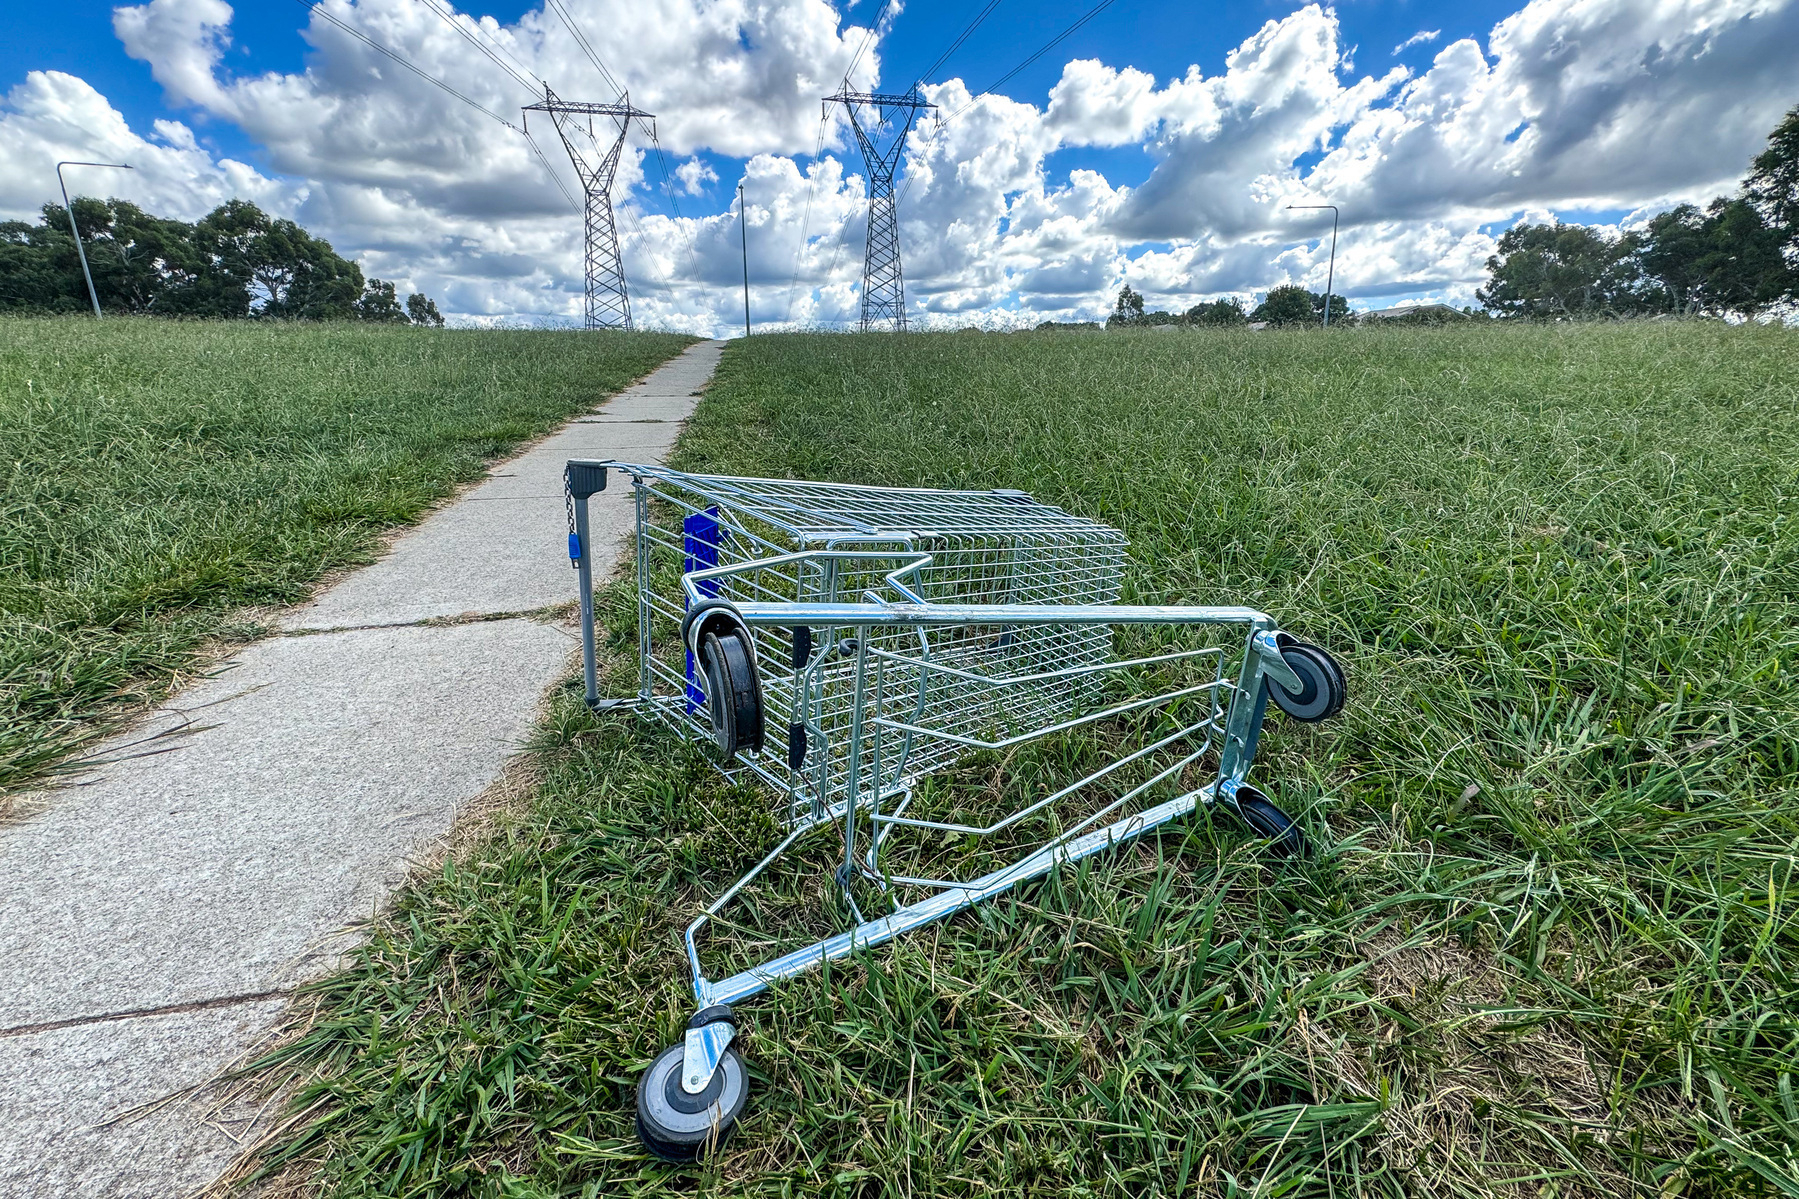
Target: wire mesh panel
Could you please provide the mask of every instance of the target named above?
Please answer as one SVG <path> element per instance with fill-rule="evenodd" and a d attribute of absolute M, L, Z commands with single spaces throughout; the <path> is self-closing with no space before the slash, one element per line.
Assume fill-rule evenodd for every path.
<path fill-rule="evenodd" d="M 572 460 L 567 465 L 571 556 L 579 569 L 586 698 L 597 709 L 631 705 L 716 748 L 720 769 L 735 779 L 757 778 L 776 789 L 781 842 L 694 916 L 683 935 L 699 1012 L 639 1080 L 638 1130 L 652 1153 L 688 1161 L 734 1122 L 746 1092 L 731 1005 L 816 966 L 864 950 L 1221 802 L 1283 854 L 1305 850 L 1297 825 L 1246 779 L 1269 700 L 1298 721 L 1326 720 L 1344 704 L 1344 672 L 1328 653 L 1280 631 L 1269 615 L 1243 605 L 1118 605 L 1126 539 L 1117 531 L 1016 492 L 906 489 L 692 475 L 644 465 Z M 608 469 L 634 480 L 640 690 L 634 698 L 602 699 L 598 690 L 588 498 L 605 488 Z M 781 903 L 768 908 L 747 887 L 786 868 L 831 878 L 833 901 L 808 914 Z M 705 928 L 709 955 L 734 972 L 714 980 L 702 965 L 698 937 Z M 809 833 L 829 820 L 840 837 Z M 839 899 L 848 923 L 827 916 Z"/>
<path fill-rule="evenodd" d="M 689 738 L 712 737 L 694 661 L 678 632 L 692 597 L 682 584 L 684 575 L 719 569 L 718 577 L 696 581 L 697 594 L 736 603 L 857 603 L 871 592 L 892 597 L 887 575 L 925 555 L 930 561 L 907 576 L 911 591 L 930 602 L 976 605 L 1085 605 L 1114 603 L 1119 594 L 1127 539 L 1116 530 L 1016 492 L 907 489 L 691 475 L 648 466 L 619 464 L 637 488 L 641 699 Z M 773 742 L 733 768 L 760 776 L 784 796 L 781 820 L 799 827 L 827 818 L 848 802 L 874 803 L 970 751 L 956 736 L 990 740 L 1003 729 L 1038 728 L 1068 717 L 1083 700 L 1080 679 L 1037 677 L 1066 667 L 1103 664 L 1111 656 L 1111 630 L 1093 625 L 964 625 L 924 628 L 899 623 L 878 627 L 758 628 L 753 638 Z M 850 743 L 857 705 L 857 652 L 865 648 L 878 661 L 878 686 L 862 688 L 863 717 L 880 741 L 851 765 Z M 983 681 L 995 678 L 1026 680 L 999 688 Z M 834 555 L 784 561 L 812 549 Z"/>

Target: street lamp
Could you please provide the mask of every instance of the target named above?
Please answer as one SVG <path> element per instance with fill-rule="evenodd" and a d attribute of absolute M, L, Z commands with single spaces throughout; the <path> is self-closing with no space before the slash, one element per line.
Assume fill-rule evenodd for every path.
<path fill-rule="evenodd" d="M 1328 329 L 1331 301 L 1334 284 L 1334 257 L 1337 239 L 1339 213 L 1336 205 L 1322 204 L 1294 205 L 1290 204 L 1287 209 L 1329 209 L 1333 211 L 1333 232 L 1327 279 L 1327 289 L 1324 308 L 1323 326 Z"/>
<path fill-rule="evenodd" d="M 78 229 L 62 172 L 64 166 L 77 165 L 128 170 L 135 169 L 128 164 L 114 164 L 74 161 L 63 161 L 56 164 L 59 183 L 86 282 L 96 319 L 100 319 L 102 315 L 95 288 Z"/>
<path fill-rule="evenodd" d="M 745 332 L 747 338 L 751 332 L 749 287 L 747 269 L 747 211 L 744 201 L 744 184 L 740 182 L 737 189 L 740 209 L 740 230 L 743 258 L 743 280 L 745 315 Z"/>

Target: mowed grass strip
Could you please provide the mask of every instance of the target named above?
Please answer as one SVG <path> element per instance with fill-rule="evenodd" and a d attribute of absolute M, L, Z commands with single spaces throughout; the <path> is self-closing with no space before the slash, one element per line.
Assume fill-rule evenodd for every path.
<path fill-rule="evenodd" d="M 1253 777 L 1302 818 L 1320 851 L 1306 864 L 1275 866 L 1228 819 L 1195 820 L 741 1007 L 756 1088 L 738 1136 L 708 1165 L 675 1170 L 646 1160 L 631 1131 L 634 1080 L 692 1010 L 678 930 L 770 843 L 770 797 L 723 787 L 698 752 L 562 695 L 537 746 L 545 780 L 535 802 L 485 846 L 412 889 L 348 971 L 326 982 L 269 1077 L 300 1079 L 299 1116 L 261 1160 L 336 1195 L 1073 1195 L 1710 1196 L 1799 1193 L 1799 1004 L 1795 805 L 1799 769 L 1799 337 L 1780 329 L 1653 325 L 1349 331 L 1336 334 L 773 336 L 735 343 L 678 451 L 687 468 L 882 483 L 1015 488 L 1121 526 L 1133 540 L 1127 600 L 1254 603 L 1338 654 L 1350 673 L 1350 707 L 1326 727 L 1271 720 Z M 829 890 L 803 857 L 761 888 L 749 912 L 769 921 Z M 606 594 L 618 692 L 635 680 L 629 590 Z"/>
<path fill-rule="evenodd" d="M 0 799 L 106 727 L 104 718 L 163 690 L 193 663 L 207 639 L 246 636 L 254 627 L 238 609 L 298 600 L 327 571 L 368 560 L 381 531 L 413 520 L 496 457 L 586 408 L 679 351 L 690 339 L 674 335 L 415 330 L 358 326 L 11 318 L 0 320 L 0 738 Z"/>

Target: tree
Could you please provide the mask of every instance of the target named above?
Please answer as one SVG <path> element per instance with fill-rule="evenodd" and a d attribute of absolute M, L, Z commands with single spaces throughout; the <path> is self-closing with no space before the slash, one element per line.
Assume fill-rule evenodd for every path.
<path fill-rule="evenodd" d="M 211 318 L 360 319 L 401 322 L 418 313 L 442 323 L 435 305 L 425 296 L 413 296 L 402 310 L 392 284 L 376 280 L 365 286 L 360 268 L 292 221 L 269 217 L 253 204 L 232 200 L 193 225 L 148 214 L 129 202 L 80 197 L 71 205 L 103 312 Z M 66 208 L 44 205 L 40 223 L 0 222 L 0 309 L 80 313 L 90 304 Z"/>
<path fill-rule="evenodd" d="M 1638 310 L 1693 315 L 1752 317 L 1783 298 L 1794 285 L 1794 272 L 1783 255 L 1781 231 L 1769 226 L 1755 206 L 1747 200 L 1719 198 L 1702 211 L 1687 203 L 1655 217 L 1644 231 L 1630 238 L 1628 248 L 1638 281 L 1636 293 Z"/>
<path fill-rule="evenodd" d="M 1135 291 L 1127 284 L 1121 291 L 1116 302 L 1114 311 L 1107 321 L 1107 327 L 1171 325 L 1180 323 L 1180 318 L 1163 310 L 1145 312 L 1145 302 L 1143 296 Z"/>
<path fill-rule="evenodd" d="M 417 325 L 440 327 L 444 326 L 444 320 L 433 300 L 422 294 L 414 293 L 409 295 L 406 304 L 406 311 L 410 320 Z"/>
<path fill-rule="evenodd" d="M 1313 306 L 1314 318 L 1322 325 L 1325 308 L 1328 301 L 1331 325 L 1336 325 L 1350 316 L 1350 310 L 1347 298 L 1333 292 L 1327 297 L 1320 293 L 1309 293 Z"/>
<path fill-rule="evenodd" d="M 1248 314 L 1248 320 L 1267 323 L 1278 327 L 1322 324 L 1327 300 L 1323 294 L 1312 292 L 1300 285 L 1283 285 L 1269 290 L 1260 304 Z M 1332 324 L 1338 323 L 1349 315 L 1348 301 L 1343 297 L 1333 293 L 1328 299 Z"/>
<path fill-rule="evenodd" d="M 383 323 L 408 323 L 409 317 L 398 301 L 394 284 L 380 279 L 370 279 L 366 288 L 355 304 L 356 317 L 362 320 Z"/>
<path fill-rule="evenodd" d="M 231 275 L 248 281 L 253 310 L 256 316 L 315 320 L 352 319 L 360 315 L 357 305 L 364 292 L 364 280 L 359 266 L 338 256 L 328 242 L 315 238 L 293 221 L 268 216 L 252 203 L 233 199 L 203 219 L 197 228 L 202 239 L 213 249 L 221 266 Z"/>
<path fill-rule="evenodd" d="M 1551 225 L 1518 225 L 1504 232 L 1486 266 L 1491 275 L 1488 286 L 1475 292 L 1481 304 L 1501 315 L 1539 318 L 1616 315 L 1619 295 L 1631 290 L 1619 267 L 1631 247 L 1609 240 L 1587 226 L 1558 223 Z"/>
<path fill-rule="evenodd" d="M 1475 293 L 1485 307 L 1500 316 L 1547 317 L 1663 314 L 1753 318 L 1774 305 L 1799 299 L 1799 110 L 1796 106 L 1771 133 L 1767 149 L 1755 158 L 1738 198 L 1717 198 L 1703 209 L 1687 203 L 1655 216 L 1646 227 L 1612 241 L 1591 228 L 1567 224 L 1517 225 L 1499 238 L 1498 253 L 1488 259 L 1489 284 Z"/>
<path fill-rule="evenodd" d="M 1271 289 L 1249 315 L 1251 321 L 1266 323 L 1279 327 L 1311 324 L 1314 319 L 1313 293 L 1300 285 L 1283 285 Z"/>
<path fill-rule="evenodd" d="M 161 303 L 171 286 L 189 282 L 205 265 L 192 246 L 192 227 L 182 222 L 155 217 L 127 202 L 81 197 L 72 204 L 101 309 L 122 313 L 161 312 Z M 69 211 L 57 204 L 44 205 L 38 226 L 8 221 L 0 234 L 0 307 L 69 312 L 86 310 L 90 302 L 69 222 Z"/>
<path fill-rule="evenodd" d="M 1247 323 L 1248 319 L 1241 302 L 1236 297 L 1227 297 L 1207 303 L 1200 303 L 1187 310 L 1183 318 L 1190 324 L 1210 326 L 1239 326 Z"/>
<path fill-rule="evenodd" d="M 1795 106 L 1770 135 L 1767 149 L 1753 160 L 1750 172 L 1744 183 L 1745 195 L 1769 224 L 1780 234 L 1789 260 L 1799 257 L 1799 106 Z"/>
<path fill-rule="evenodd" d="M 0 222 L 0 309 L 63 312 L 77 312 L 86 303 L 74 250 L 64 219 L 59 237 L 50 225 L 14 221 Z M 66 258 L 73 271 L 73 280 L 60 261 L 62 246 L 67 248 Z M 64 210 L 48 205 L 46 211 L 53 209 L 59 214 Z"/>

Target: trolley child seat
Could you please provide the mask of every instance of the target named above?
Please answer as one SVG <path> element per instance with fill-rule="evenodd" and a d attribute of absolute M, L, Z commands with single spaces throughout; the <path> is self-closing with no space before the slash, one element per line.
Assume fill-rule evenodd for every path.
<path fill-rule="evenodd" d="M 586 702 L 598 709 L 634 707 L 690 739 L 712 743 L 720 770 L 735 782 L 760 781 L 777 797 L 782 839 L 755 867 L 716 897 L 686 929 L 685 944 L 698 1008 L 682 1041 L 654 1059 L 639 1084 L 637 1128 L 647 1148 L 667 1160 L 692 1161 L 733 1127 L 747 1100 L 747 1075 L 735 1048 L 734 1004 L 807 970 L 949 916 L 1039 875 L 1144 834 L 1201 806 L 1228 808 L 1283 854 L 1304 852 L 1301 830 L 1247 779 L 1268 700 L 1302 722 L 1328 719 L 1344 705 L 1345 675 L 1332 656 L 1279 630 L 1271 616 L 1244 606 L 1119 605 L 1126 541 L 1119 531 L 1016 492 L 911 489 L 697 475 L 628 462 L 571 460 L 564 472 L 571 516 L 570 553 L 579 574 Z M 832 874 L 852 926 L 719 980 L 705 976 L 697 936 L 740 892 L 812 831 L 838 827 L 843 849 Z M 633 697 L 603 700 L 597 689 L 588 499 L 606 488 L 609 469 L 633 480 L 639 686 Z M 982 751 L 1011 751 L 1042 738 L 1123 730 L 1135 741 L 1107 745 L 1103 764 L 1073 782 L 998 811 L 944 813 L 918 801 L 927 779 Z M 1004 856 L 976 878 L 936 878 L 907 872 L 907 866 L 945 838 L 980 838 Z M 1114 636 L 1134 651 L 1117 657 Z"/>

